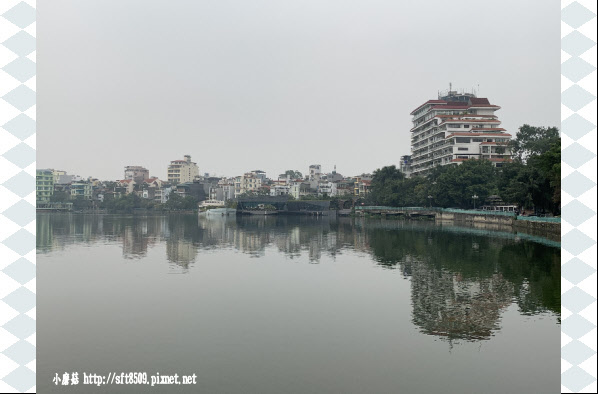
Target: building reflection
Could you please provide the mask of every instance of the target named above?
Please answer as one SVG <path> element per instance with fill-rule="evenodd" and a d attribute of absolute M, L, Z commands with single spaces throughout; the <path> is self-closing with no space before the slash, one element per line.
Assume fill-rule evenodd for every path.
<path fill-rule="evenodd" d="M 141 259 L 148 255 L 148 249 L 165 244 L 165 259 L 172 268 L 184 273 L 191 270 L 200 253 L 216 249 L 227 249 L 257 257 L 270 253 L 280 253 L 291 259 L 304 258 L 311 263 L 319 263 L 328 259 L 335 259 L 347 251 L 368 254 L 381 267 L 400 271 L 411 285 L 412 320 L 421 332 L 451 341 L 457 340 L 476 341 L 490 338 L 500 327 L 501 313 L 515 301 L 522 313 L 532 314 L 549 312 L 560 316 L 560 249 L 525 240 L 523 234 L 490 233 L 484 229 L 443 226 L 425 223 L 326 217 L 316 219 L 302 216 L 251 216 L 207 218 L 188 215 L 124 216 L 105 215 L 39 214 L 37 218 L 37 253 L 48 253 L 77 244 L 107 243 L 120 245 L 124 259 Z"/>
<path fill-rule="evenodd" d="M 513 284 L 504 279 L 501 274 L 494 274 L 486 278 L 464 278 L 460 273 L 438 270 L 423 261 L 411 263 L 411 288 L 413 311 L 413 321 L 423 333 L 444 337 L 450 340 L 458 339 L 473 340 L 489 339 L 499 327 L 499 321 L 502 310 L 511 304 L 513 295 Z"/>

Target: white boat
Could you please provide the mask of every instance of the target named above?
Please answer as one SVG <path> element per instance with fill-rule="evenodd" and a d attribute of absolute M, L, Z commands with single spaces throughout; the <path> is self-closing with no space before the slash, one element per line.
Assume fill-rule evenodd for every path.
<path fill-rule="evenodd" d="M 207 209 L 204 213 L 208 216 L 223 216 L 236 215 L 236 209 L 234 208 L 215 208 L 211 209 Z"/>

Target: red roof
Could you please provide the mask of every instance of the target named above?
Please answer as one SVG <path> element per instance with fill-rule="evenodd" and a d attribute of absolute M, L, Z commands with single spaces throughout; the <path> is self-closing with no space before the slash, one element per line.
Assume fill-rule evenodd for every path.
<path fill-rule="evenodd" d="M 488 99 L 486 98 L 470 98 L 470 101 L 472 105 L 483 104 L 490 104 Z"/>
<path fill-rule="evenodd" d="M 419 106 L 410 113 L 411 115 L 418 110 L 424 106 L 428 104 L 437 103 L 446 103 L 446 101 L 442 100 L 429 100 Z"/>

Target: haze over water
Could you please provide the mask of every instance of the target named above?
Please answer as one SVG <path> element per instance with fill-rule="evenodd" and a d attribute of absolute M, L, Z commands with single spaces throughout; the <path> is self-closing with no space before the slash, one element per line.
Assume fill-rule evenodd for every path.
<path fill-rule="evenodd" d="M 126 372 L 197 375 L 196 386 L 119 386 L 85 387 L 86 392 L 326 393 L 548 393 L 560 390 L 560 250 L 555 242 L 504 232 L 495 232 L 444 224 L 343 218 L 273 217 L 230 217 L 210 219 L 189 215 L 148 216 L 37 214 L 38 324 L 37 388 L 42 392 L 63 392 L 64 388 L 51 383 L 55 373 L 71 372 L 104 374 Z"/>

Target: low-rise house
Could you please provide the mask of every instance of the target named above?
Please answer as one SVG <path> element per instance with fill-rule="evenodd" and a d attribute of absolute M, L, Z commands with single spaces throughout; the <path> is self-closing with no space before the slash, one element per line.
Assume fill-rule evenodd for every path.
<path fill-rule="evenodd" d="M 155 202 L 163 204 L 167 202 L 171 193 L 173 189 L 172 187 L 164 187 L 161 189 L 156 189 L 154 192 L 154 200 Z"/>
<path fill-rule="evenodd" d="M 358 186 L 358 194 L 356 194 L 360 197 L 364 197 L 368 194 L 369 194 L 371 186 L 371 180 L 361 180 L 361 181 Z"/>
<path fill-rule="evenodd" d="M 124 180 L 120 180 L 116 181 L 117 185 L 116 187 L 120 188 L 124 188 L 124 194 L 129 194 L 133 192 L 134 192 L 136 184 L 134 180 L 130 179 L 126 179 Z"/>
<path fill-rule="evenodd" d="M 325 181 L 321 181 L 318 183 L 318 187 L 317 192 L 318 196 L 324 196 L 333 197 L 337 195 L 337 184 L 333 182 Z"/>
<path fill-rule="evenodd" d="M 270 196 L 281 196 L 288 195 L 290 194 L 291 186 L 287 185 L 283 185 L 277 184 L 276 185 L 272 185 L 270 188 Z"/>
<path fill-rule="evenodd" d="M 71 199 L 76 199 L 81 198 L 85 200 L 92 200 L 92 191 L 93 189 L 91 183 L 85 182 L 73 182 L 70 186 L 70 191 Z"/>
<path fill-rule="evenodd" d="M 313 192 L 308 181 L 303 182 L 303 181 L 299 182 L 295 181 L 291 186 L 289 193 L 290 195 L 296 199 L 300 199 L 302 197 L 306 196 L 313 195 Z"/>

